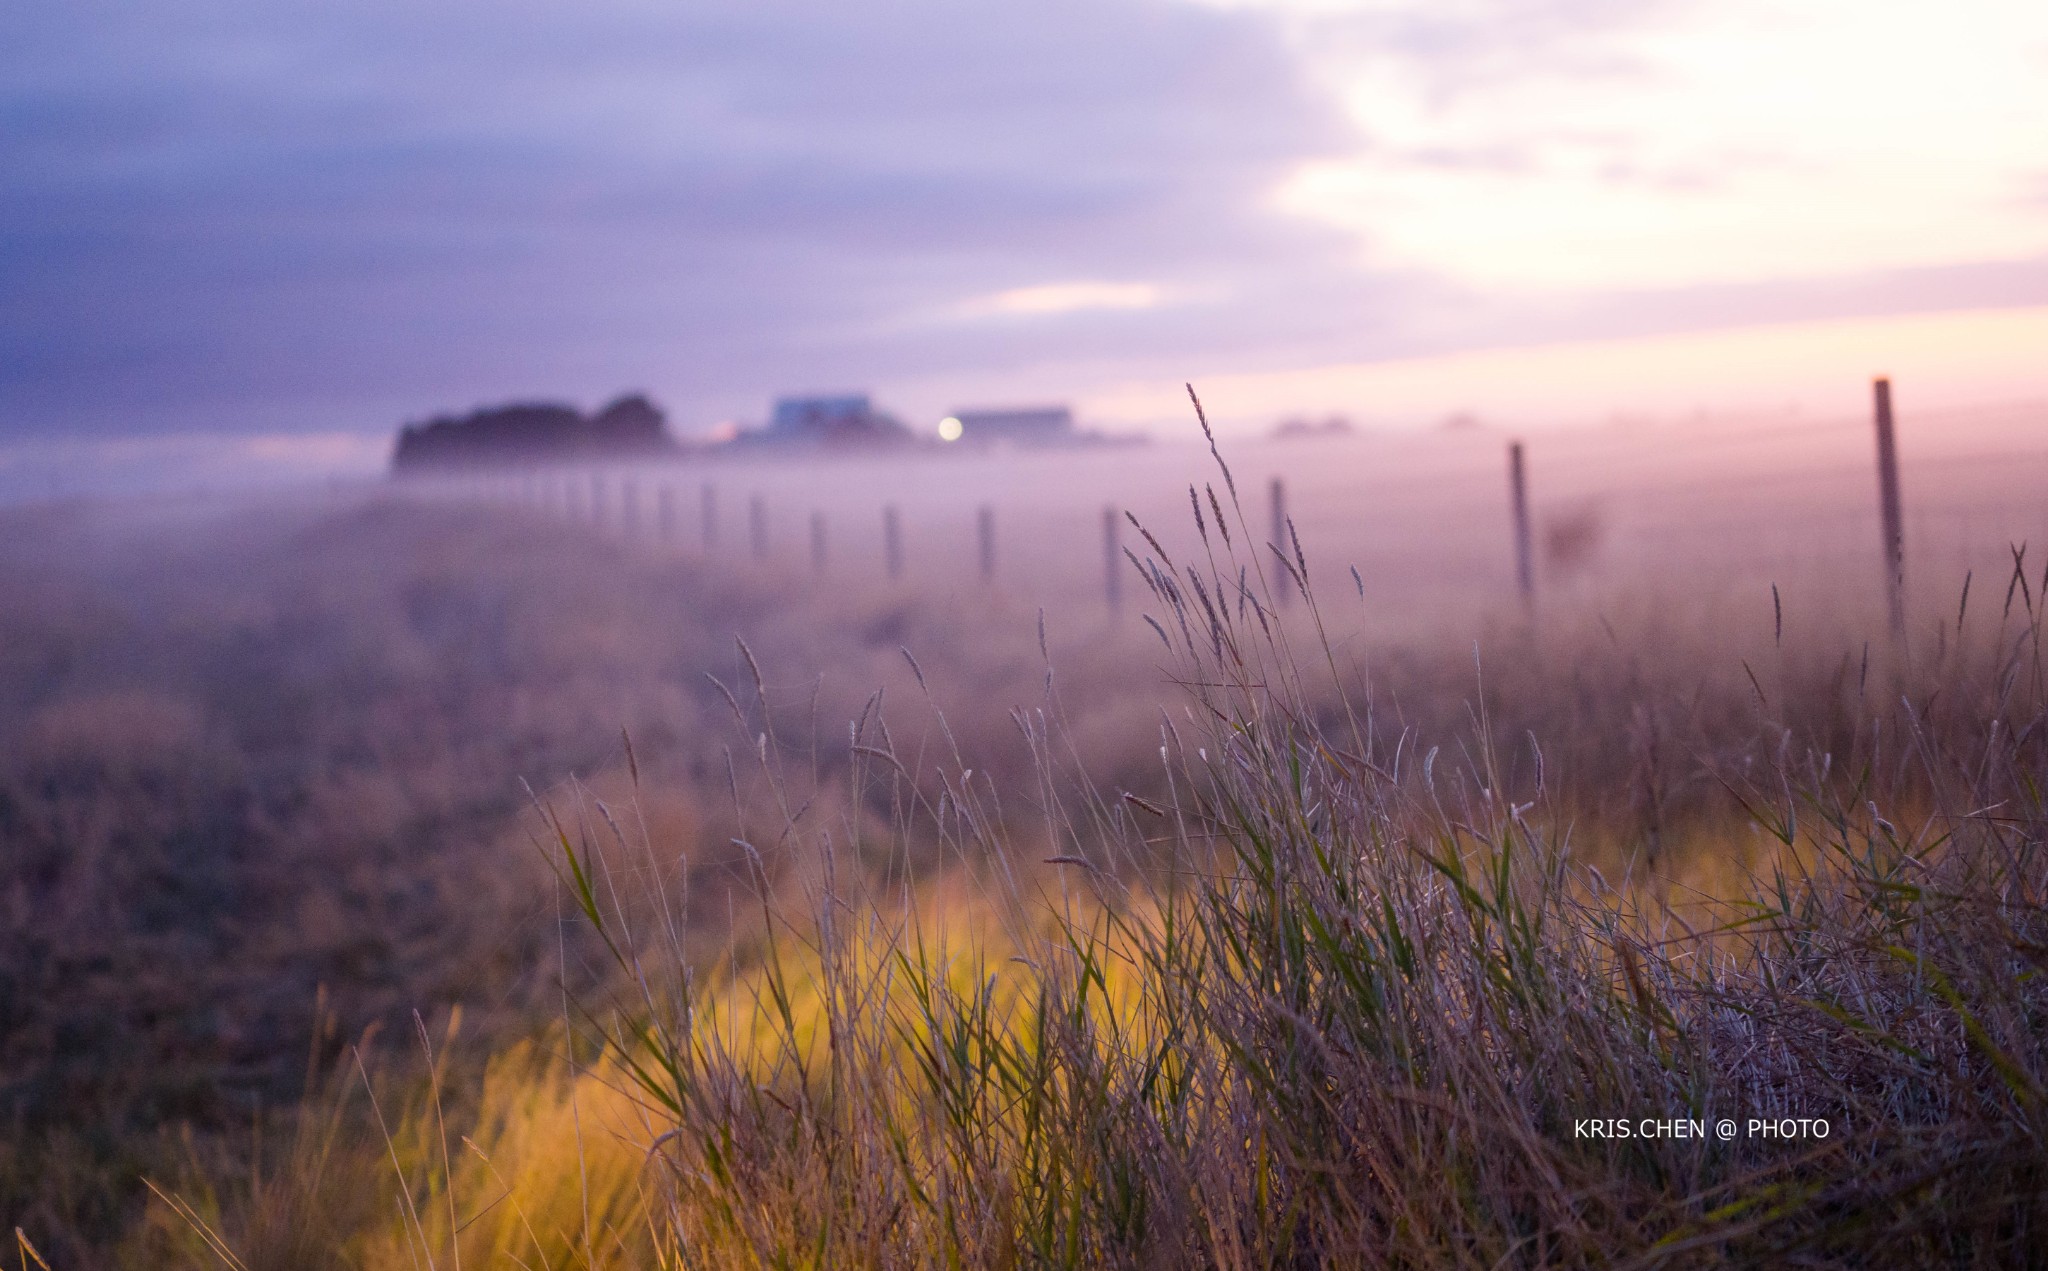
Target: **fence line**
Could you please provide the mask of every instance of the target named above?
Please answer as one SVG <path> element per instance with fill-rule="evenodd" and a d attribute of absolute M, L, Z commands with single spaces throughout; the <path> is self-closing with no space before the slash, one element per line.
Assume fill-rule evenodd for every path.
<path fill-rule="evenodd" d="M 901 579 L 904 569 L 904 558 L 900 517 L 896 506 L 892 503 L 883 508 L 884 546 L 887 575 L 893 581 Z"/>
<path fill-rule="evenodd" d="M 994 513 L 993 508 L 985 504 L 977 509 L 977 553 L 980 579 L 985 584 L 993 583 L 996 571 L 996 555 Z"/>
<path fill-rule="evenodd" d="M 1570 443 L 1541 459 L 1548 490 L 1577 473 L 1582 477 L 1567 496 L 1550 495 L 1554 509 L 1585 503 L 1599 512 L 1598 535 L 1614 522 L 1603 507 L 1619 503 L 1626 536 L 1619 548 L 1595 539 L 1602 558 L 1639 562 L 1683 539 L 1704 544 L 1728 563 L 1804 558 L 1805 547 L 1758 547 L 1746 536 L 1778 530 L 1811 539 L 1814 526 L 1878 523 L 1888 616 L 1895 632 L 1905 625 L 1906 538 L 1913 537 L 1916 560 L 1970 559 L 1980 526 L 2000 537 L 2048 528 L 2048 505 L 2015 498 L 1940 507 L 1936 487 L 1907 509 L 1901 479 L 1902 450 L 1915 451 L 1914 439 L 1957 419 L 2024 422 L 2010 407 L 1896 413 L 1888 379 L 1872 383 L 1872 418 L 1879 481 L 1875 509 L 1835 504 L 1846 491 L 1833 485 L 1870 470 L 1831 451 L 1848 427 L 1831 422 L 1688 436 L 1669 426 L 1642 440 L 1655 445 L 1654 458 L 1619 449 L 1576 456 Z M 571 469 L 544 475 L 479 475 L 415 487 L 468 499 L 512 503 L 673 549 L 679 536 L 677 489 L 672 481 L 617 469 Z M 1544 582 L 1556 566 L 1562 512 L 1547 517 L 1532 486 L 1532 450 L 1550 444 L 1517 438 L 1508 443 L 1512 584 L 1520 604 L 1533 609 L 1538 581 L 1537 530 L 1544 530 Z M 1797 468 L 1700 477 L 1699 459 L 1716 455 L 1763 454 L 1760 442 L 1825 440 L 1830 450 L 1802 456 Z M 2048 464 L 2048 449 L 2003 446 L 1984 452 L 1913 455 L 1913 461 L 1942 472 L 2003 462 L 2010 484 L 2027 479 L 2015 466 L 2026 459 Z M 1102 601 L 1112 615 L 1124 600 L 1122 513 L 1112 504 L 1102 512 Z M 993 504 L 973 505 L 975 577 L 993 587 L 1001 567 Z M 1286 475 L 1274 472 L 1268 480 L 1271 545 L 1288 558 L 1300 528 L 1291 512 Z M 901 582 L 908 573 L 903 507 L 893 500 L 882 505 L 882 558 L 888 579 Z M 746 526 L 750 558 L 763 564 L 773 558 L 766 491 L 749 493 Z M 1787 483 L 1826 484 L 1828 507 L 1796 506 L 1781 516 L 1767 515 L 1771 502 L 1792 503 L 1772 491 Z M 701 483 L 701 543 L 706 555 L 717 552 L 721 530 L 716 482 Z M 1411 552 L 1442 576 L 1465 576 L 1442 542 L 1410 535 Z M 830 560 L 827 511 L 818 507 L 809 512 L 810 569 L 823 576 Z M 1617 467 L 1606 484 L 1587 489 L 1582 474 Z M 1272 595 L 1277 606 L 1289 605 L 1292 587 L 1276 577 Z M 1842 547 L 1815 546 L 1813 561 L 1841 555 Z M 1339 505 L 1312 506 L 1314 525 Z M 1372 555 L 1373 547 L 1351 540 L 1347 549 Z M 1738 492 L 1760 505 L 1745 515 Z M 1319 544 L 1304 533 L 1302 546 L 1312 556 Z M 652 491 L 652 529 L 642 483 Z M 1021 540 L 1036 544 L 1033 527 L 1026 525 Z M 1023 573 L 1030 577 L 1034 558 L 1026 553 Z M 1455 494 L 1447 502 L 1469 509 Z"/>
<path fill-rule="evenodd" d="M 1512 441 L 1509 446 L 1511 512 L 1518 590 L 1524 609 L 1532 609 L 1534 602 L 1534 568 L 1524 449 L 1521 441 Z"/>

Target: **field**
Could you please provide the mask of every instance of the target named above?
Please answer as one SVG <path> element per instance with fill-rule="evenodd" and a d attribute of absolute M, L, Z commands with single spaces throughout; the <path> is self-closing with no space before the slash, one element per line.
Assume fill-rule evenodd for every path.
<path fill-rule="evenodd" d="M 0 513 L 0 891 L 11 936 L 0 956 L 0 1213 L 51 1266 L 901 1266 L 2023 1264 L 2042 1238 L 2048 852 L 2040 637 L 2048 467 L 2036 408 L 1905 420 L 1907 623 L 1887 629 L 1867 423 L 1771 420 L 1538 435 L 1529 444 L 1538 566 L 1534 607 L 1516 597 L 1502 437 L 1485 431 L 1224 446 L 617 470 L 328 490 L 294 500 L 24 507 Z M 1103 510 L 1123 512 L 1120 609 L 1105 599 Z M 882 508 L 901 517 L 902 577 L 884 565 Z M 1267 492 L 1277 476 L 1293 520 L 1274 553 Z M 994 578 L 978 575 L 977 515 L 995 523 Z M 716 543 L 700 527 L 704 483 L 717 486 Z"/>

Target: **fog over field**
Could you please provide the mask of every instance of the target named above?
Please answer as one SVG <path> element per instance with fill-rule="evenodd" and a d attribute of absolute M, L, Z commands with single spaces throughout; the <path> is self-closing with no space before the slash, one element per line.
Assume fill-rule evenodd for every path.
<path fill-rule="evenodd" d="M 897 508 L 904 538 L 904 585 L 941 603 L 1087 614 L 1104 599 L 1102 510 L 1132 515 L 1178 553 L 1193 545 L 1188 486 L 1229 494 L 1208 450 L 1198 442 L 1072 450 L 956 452 L 564 469 L 421 486 L 422 496 L 518 504 L 570 519 L 602 518 L 601 533 L 653 551 L 801 580 L 818 592 L 843 593 L 886 580 L 884 508 Z M 1770 582 L 1828 583 L 1828 606 L 1877 588 L 1882 579 L 1873 430 L 1869 419 L 1762 415 L 1658 425 L 1630 422 L 1514 435 L 1526 446 L 1543 597 L 1579 607 L 1635 593 L 1767 593 Z M 1252 532 L 1270 541 L 1273 480 L 1327 605 L 1346 592 L 1346 618 L 1377 634 L 1412 634 L 1416 624 L 1475 623 L 1515 593 L 1505 432 L 1478 424 L 1459 428 L 1223 443 Z M 1914 589 L 1933 597 L 1957 589 L 1965 572 L 2009 564 L 2008 545 L 2037 538 L 2045 527 L 2035 491 L 2048 461 L 2040 440 L 2048 403 L 1905 413 L 1899 431 Z M 977 516 L 986 507 L 995 518 L 996 568 L 993 586 L 980 583 Z M 755 560 L 750 508 L 758 498 L 765 517 L 768 558 Z M 712 487 L 717 542 L 707 551 L 703 531 L 705 487 Z M 827 563 L 813 568 L 812 517 L 824 518 Z M 665 539 L 659 518 L 665 496 L 673 521 Z M 1127 523 L 1117 541 L 1140 546 Z"/>

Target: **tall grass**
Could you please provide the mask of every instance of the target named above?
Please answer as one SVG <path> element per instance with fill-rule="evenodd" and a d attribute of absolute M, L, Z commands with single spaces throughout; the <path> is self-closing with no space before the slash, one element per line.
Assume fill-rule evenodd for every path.
<path fill-rule="evenodd" d="M 226 1169 L 263 1121 L 263 1154 L 285 1151 L 311 1053 L 323 1071 L 347 1062 L 345 1043 L 381 1021 L 391 1079 L 422 1064 L 403 1048 L 415 1009 L 436 1022 L 458 1003 L 467 1015 L 450 1088 L 474 1086 L 484 1056 L 546 1025 L 559 1006 L 563 943 L 573 967 L 595 937 L 551 931 L 551 872 L 526 839 L 523 779 L 545 793 L 582 774 L 598 798 L 626 785 L 619 736 L 628 727 L 649 780 L 640 808 L 650 834 L 691 844 L 690 863 L 708 878 L 686 920 L 700 951 L 724 947 L 723 872 L 740 857 L 724 809 L 724 699 L 702 673 L 740 664 L 733 632 L 796 680 L 819 718 L 844 717 L 892 675 L 915 687 L 897 645 L 925 648 L 931 669 L 1003 699 L 1038 680 L 1028 637 L 1003 646 L 970 637 L 996 624 L 897 588 L 816 594 L 809 577 L 743 576 L 701 560 L 656 556 L 523 511 L 372 500 L 344 505 L 218 513 L 191 525 L 120 525 L 120 509 L 0 514 L 0 1149 L 0 1234 L 17 1226 L 57 1266 L 99 1265 L 148 1197 L 142 1178 L 174 1178 L 192 1154 Z M 1092 754 L 1119 748 L 1126 701 L 1152 685 L 1122 672 L 1123 647 L 1112 642 L 1061 663 L 1067 682 L 1092 682 Z M 954 724 L 970 747 L 1008 727 L 1000 711 Z M 797 708 L 770 726 L 793 733 L 808 714 Z M 353 1100 L 346 1139 L 368 1108 Z"/>
<path fill-rule="evenodd" d="M 759 712 L 768 690 L 727 695 L 750 745 L 732 760 L 734 802 L 749 779 L 774 791 L 733 822 L 758 916 L 732 957 L 709 966 L 691 952 L 692 874 L 638 825 L 630 801 L 537 811 L 564 896 L 613 963 L 612 992 L 571 1009 L 558 1054 L 470 1105 L 471 1157 L 442 1146 L 446 1110 L 424 1098 L 387 1139 L 392 1215 L 345 1240 L 350 1265 L 937 1267 L 1130 1266 L 2026 1265 L 2048 1237 L 2043 1091 L 2048 1079 L 2048 836 L 2039 601 L 2019 553 L 1996 621 L 1961 606 L 1936 638 L 1843 660 L 1743 669 L 1750 693 L 1708 733 L 1666 732 L 1616 778 L 1653 788 L 1626 819 L 1577 819 L 1554 755 L 1579 743 L 1500 727 L 1486 676 L 1555 654 L 1532 635 L 1510 636 L 1472 669 L 1471 718 L 1456 738 L 1420 738 L 1363 684 L 1330 629 L 1297 542 L 1259 543 L 1219 456 L 1216 489 L 1190 490 L 1199 553 L 1176 561 L 1147 533 L 1134 557 L 1182 703 L 1159 719 L 1158 780 L 1143 793 L 1091 782 L 1064 737 L 1057 679 L 1013 720 L 1035 756 L 1035 782 L 1001 789 L 937 728 L 937 754 L 891 736 L 877 709 L 851 723 L 845 800 L 820 802 Z M 1681 768 L 1696 791 L 1683 828 L 1666 820 L 1657 786 Z M 233 1250 L 238 1216 L 219 1205 L 183 1226 Z M 1666 841 L 1682 830 L 1715 890 L 1693 889 Z"/>

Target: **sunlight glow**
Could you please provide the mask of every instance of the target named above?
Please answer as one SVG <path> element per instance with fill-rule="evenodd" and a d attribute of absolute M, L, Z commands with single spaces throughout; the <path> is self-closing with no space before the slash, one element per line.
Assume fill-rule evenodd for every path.
<path fill-rule="evenodd" d="M 1301 167 L 1274 194 L 1277 208 L 1355 233 L 1363 266 L 1425 269 L 1473 285 L 1530 291 L 1723 283 L 2031 257 L 2048 253 L 2048 111 L 2039 107 L 2048 58 L 2048 4 L 1982 0 L 1941 7 L 1834 0 L 1749 0 L 1540 13 L 1477 0 L 1446 6 L 1414 0 L 1380 0 L 1348 6 L 1270 2 L 1293 31 L 1299 55 L 1358 124 L 1362 146 Z"/>
<path fill-rule="evenodd" d="M 1426 426 L 1458 412 L 1506 426 L 1584 424 L 1650 418 L 1681 422 L 1712 414 L 1781 413 L 1857 416 L 1866 409 L 1869 378 L 1887 373 L 1917 407 L 2048 400 L 2048 306 L 1780 324 L 1672 335 L 1482 350 L 1431 357 L 1209 376 L 1196 385 L 1213 417 L 1232 430 L 1263 432 L 1280 415 L 1338 410 L 1370 426 Z M 1184 436 L 1185 390 L 1179 382 L 1128 383 L 1085 398 L 1088 416 L 1121 424 L 1163 424 Z"/>

